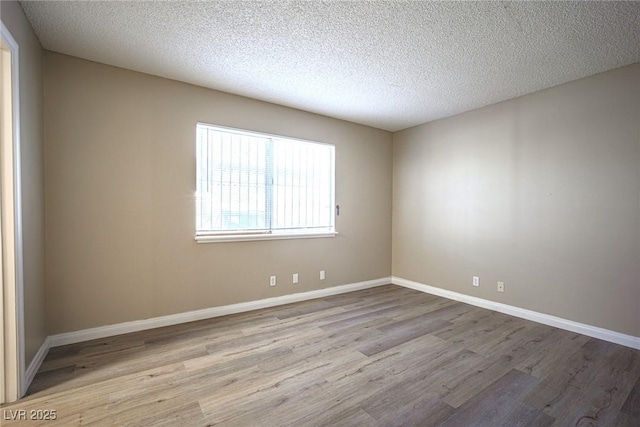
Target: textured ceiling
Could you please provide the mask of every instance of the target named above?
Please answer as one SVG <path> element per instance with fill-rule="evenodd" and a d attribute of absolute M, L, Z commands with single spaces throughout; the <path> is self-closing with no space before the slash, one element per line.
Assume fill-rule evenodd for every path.
<path fill-rule="evenodd" d="M 640 2 L 399 2 L 389 1 L 355 2 L 301 1 L 287 2 L 184 2 L 22 1 L 22 5 L 45 49 L 297 108 L 393 131 L 452 115 L 640 61 Z"/>

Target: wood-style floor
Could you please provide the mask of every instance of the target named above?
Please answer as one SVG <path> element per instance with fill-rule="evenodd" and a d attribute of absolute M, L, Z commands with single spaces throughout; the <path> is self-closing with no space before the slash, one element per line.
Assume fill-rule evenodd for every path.
<path fill-rule="evenodd" d="M 18 410 L 56 410 L 57 419 L 40 425 L 65 425 L 199 426 L 203 425 L 326 426 L 478 426 L 640 426 L 640 351 L 400 287 L 387 286 L 278 307 L 60 347 L 51 350 L 23 401 L 2 407 L 5 417 Z M 38 424 L 21 420 L 20 425 Z M 5 419 L 2 426 L 15 424 Z"/>

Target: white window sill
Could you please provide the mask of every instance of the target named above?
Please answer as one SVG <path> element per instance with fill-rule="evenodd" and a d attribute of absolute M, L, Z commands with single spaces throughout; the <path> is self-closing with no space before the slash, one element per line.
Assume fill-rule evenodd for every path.
<path fill-rule="evenodd" d="M 217 243 L 228 242 L 249 241 L 272 240 L 300 239 L 311 238 L 324 238 L 335 237 L 339 232 L 318 232 L 316 233 L 292 233 L 270 234 L 221 235 L 207 235 L 195 236 L 196 243 Z"/>

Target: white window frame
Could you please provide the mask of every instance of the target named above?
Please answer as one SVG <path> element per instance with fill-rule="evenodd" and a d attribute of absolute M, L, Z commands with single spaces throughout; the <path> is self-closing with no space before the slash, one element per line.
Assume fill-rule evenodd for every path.
<path fill-rule="evenodd" d="M 214 243 L 248 241 L 301 239 L 316 238 L 326 238 L 338 236 L 336 229 L 336 218 L 337 214 L 336 209 L 335 162 L 335 145 L 316 141 L 279 135 L 222 126 L 203 122 L 197 122 L 196 127 L 196 147 L 197 145 L 197 130 L 199 126 L 206 126 L 217 130 L 226 131 L 264 138 L 281 139 L 300 142 L 327 145 L 334 147 L 333 165 L 331 186 L 332 226 L 332 230 L 312 231 L 279 231 L 269 230 L 269 232 L 259 232 L 255 233 L 249 232 L 201 232 L 196 229 L 195 240 L 199 243 Z M 198 192 L 196 188 L 195 198 L 197 207 Z M 196 225 L 199 213 L 196 210 Z M 198 153 L 196 153 L 196 169 L 197 167 L 197 159 Z"/>

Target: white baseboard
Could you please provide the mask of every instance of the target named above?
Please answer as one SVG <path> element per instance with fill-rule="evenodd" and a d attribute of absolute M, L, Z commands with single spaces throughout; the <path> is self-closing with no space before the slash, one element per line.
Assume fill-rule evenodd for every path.
<path fill-rule="evenodd" d="M 21 396 L 24 396 L 46 356 L 48 352 L 51 347 L 51 341 L 50 337 L 46 337 L 46 338 L 33 358 L 25 372 L 25 376 L 22 385 Z"/>
<path fill-rule="evenodd" d="M 606 329 L 585 324 L 542 313 L 480 298 L 423 284 L 398 277 L 392 277 L 391 280 L 393 284 L 454 300 L 521 318 L 525 319 L 577 333 L 640 350 L 640 337 L 631 336 Z"/>
<path fill-rule="evenodd" d="M 382 278 L 316 290 L 253 301 L 204 309 L 171 315 L 110 325 L 49 336 L 50 347 L 54 347 L 134 332 L 195 321 L 276 306 L 350 292 L 384 285 L 391 284 L 391 277 Z"/>
<path fill-rule="evenodd" d="M 640 337 L 635 337 L 553 316 L 435 287 L 397 277 L 383 278 L 328 288 L 224 306 L 210 308 L 183 313 L 111 325 L 49 336 L 43 343 L 26 370 L 23 385 L 23 396 L 28 388 L 45 358 L 50 348 L 80 342 L 128 333 L 184 323 L 276 306 L 371 288 L 392 283 L 397 285 L 495 311 L 600 339 L 640 350 Z"/>

